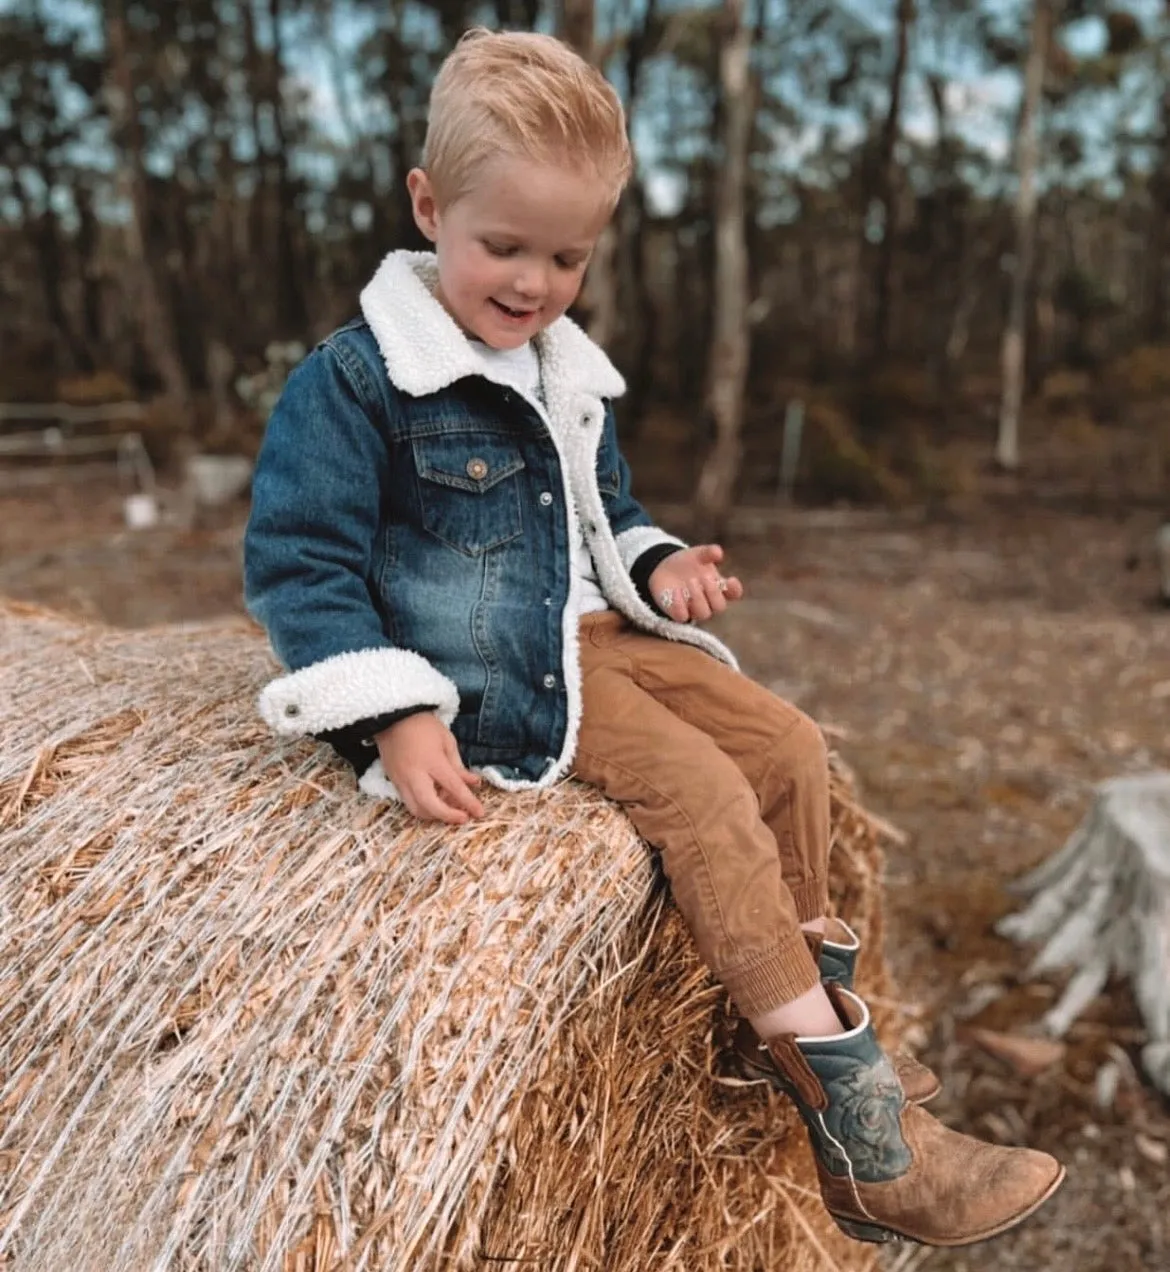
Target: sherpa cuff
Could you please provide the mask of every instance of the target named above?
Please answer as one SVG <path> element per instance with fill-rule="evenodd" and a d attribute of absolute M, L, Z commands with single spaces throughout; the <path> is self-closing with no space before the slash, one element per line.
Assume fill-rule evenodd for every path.
<path fill-rule="evenodd" d="M 421 705 L 433 706 L 442 721 L 450 727 L 459 709 L 458 687 L 422 656 L 406 649 L 369 649 L 336 655 L 269 682 L 259 696 L 259 713 L 274 731 L 283 736 L 313 735 L 338 729 L 364 719 Z"/>
<path fill-rule="evenodd" d="M 629 573 L 637 561 L 648 549 L 660 546 L 672 545 L 675 549 L 685 549 L 689 546 L 683 541 L 654 526 L 636 526 L 616 536 L 616 542 L 623 566 Z"/>

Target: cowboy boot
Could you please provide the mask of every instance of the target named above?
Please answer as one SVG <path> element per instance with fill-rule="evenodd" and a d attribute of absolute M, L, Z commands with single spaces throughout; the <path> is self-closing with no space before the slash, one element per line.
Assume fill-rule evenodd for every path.
<path fill-rule="evenodd" d="M 853 994 L 830 982 L 825 988 L 847 1032 L 830 1038 L 799 1038 L 788 1033 L 761 1042 L 746 1020 L 740 1024 L 736 1045 L 746 1066 L 793 1099 L 806 1126 L 814 1155 L 823 1202 L 840 1229 L 855 1240 L 880 1243 L 906 1239 L 933 1246 L 964 1246 L 1003 1233 L 1036 1211 L 1060 1186 L 1066 1171 L 1054 1158 L 1033 1150 L 988 1144 L 946 1128 L 924 1110 L 907 1102 L 892 1065 L 877 1043 L 867 1007 Z"/>
<path fill-rule="evenodd" d="M 828 919 L 826 935 L 805 932 L 806 941 L 820 972 L 822 983 L 834 982 L 846 990 L 853 991 L 856 966 L 861 947 L 860 940 L 851 928 L 840 919 Z M 899 1051 L 893 1058 L 894 1067 L 909 1103 L 923 1105 L 934 1099 L 941 1092 L 941 1084 L 937 1076 L 927 1067 L 908 1054 Z"/>

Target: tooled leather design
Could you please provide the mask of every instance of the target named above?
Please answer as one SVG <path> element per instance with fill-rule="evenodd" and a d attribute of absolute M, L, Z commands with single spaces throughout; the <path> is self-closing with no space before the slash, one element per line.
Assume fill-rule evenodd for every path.
<path fill-rule="evenodd" d="M 795 1044 L 788 1048 L 761 1046 L 747 1023 L 742 1021 L 735 1040 L 735 1053 L 746 1075 L 764 1077 L 795 1102 L 808 1128 L 817 1157 L 826 1171 L 835 1176 L 851 1175 L 860 1182 L 886 1182 L 904 1175 L 912 1163 L 912 1156 L 901 1132 L 901 1113 L 907 1102 L 892 1062 L 879 1052 L 867 1058 L 829 1057 L 806 1056 Z M 809 1099 L 814 1087 L 819 1098 Z"/>
<path fill-rule="evenodd" d="M 809 1130 L 827 1169 L 838 1176 L 851 1168 L 852 1176 L 859 1182 L 886 1182 L 904 1175 L 911 1167 L 913 1158 L 901 1130 L 901 1114 L 906 1105 L 904 1093 L 893 1066 L 887 1057 L 883 1056 L 871 1063 L 849 1066 L 846 1071 L 828 1080 L 820 1075 L 830 1104 L 821 1117 L 808 1119 Z M 831 1161 L 841 1153 L 831 1141 L 843 1146 L 849 1158 L 848 1167 L 839 1170 Z M 812 1066 L 815 1072 L 818 1067 L 814 1059 Z"/>

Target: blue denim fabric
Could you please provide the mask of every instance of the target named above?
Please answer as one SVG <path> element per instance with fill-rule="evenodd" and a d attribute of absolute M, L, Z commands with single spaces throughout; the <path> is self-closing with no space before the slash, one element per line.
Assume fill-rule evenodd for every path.
<path fill-rule="evenodd" d="M 560 460 L 542 417 L 520 395 L 480 377 L 463 378 L 440 392 L 413 398 L 390 383 L 375 339 L 365 321 L 355 321 L 329 337 L 293 372 L 269 422 L 254 474 L 252 512 L 245 538 L 245 598 L 250 613 L 265 627 L 278 657 L 291 672 L 349 651 L 399 647 L 421 654 L 458 686 L 461 707 L 452 727 L 466 764 L 493 766 L 506 777 L 535 782 L 561 752 L 567 728 L 562 622 L 573 567 Z M 596 466 L 603 502 L 615 534 L 652 521 L 630 492 L 630 472 L 618 448 L 612 407 L 608 409 Z"/>

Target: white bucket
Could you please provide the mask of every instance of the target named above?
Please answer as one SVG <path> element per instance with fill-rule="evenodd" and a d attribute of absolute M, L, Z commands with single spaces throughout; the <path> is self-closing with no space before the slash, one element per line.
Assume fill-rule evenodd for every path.
<path fill-rule="evenodd" d="M 132 530 L 143 530 L 155 528 L 160 522 L 160 509 L 156 497 L 150 493 L 135 493 L 124 498 L 123 505 L 123 513 L 126 526 Z"/>

